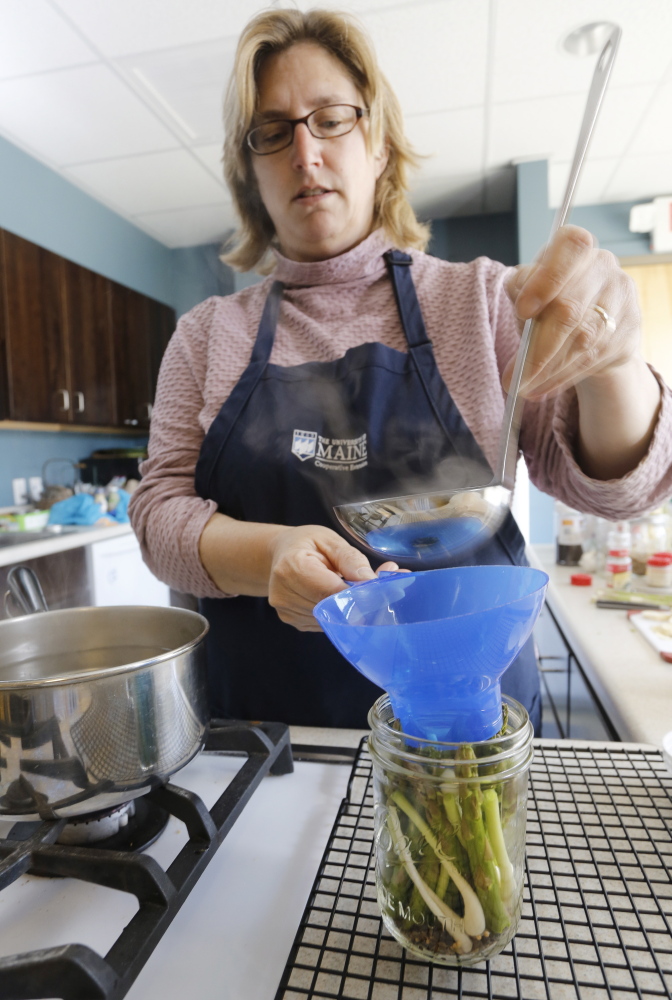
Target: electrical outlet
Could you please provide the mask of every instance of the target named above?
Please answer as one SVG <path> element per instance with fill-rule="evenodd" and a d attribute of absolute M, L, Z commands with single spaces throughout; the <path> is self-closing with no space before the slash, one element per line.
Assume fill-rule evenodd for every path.
<path fill-rule="evenodd" d="M 21 478 L 16 478 L 12 480 L 13 501 L 16 506 L 20 506 L 24 505 L 28 502 L 27 487 L 27 482 L 25 477 Z"/>
<path fill-rule="evenodd" d="M 28 483 L 28 491 L 30 499 L 35 502 L 40 500 L 44 491 L 42 478 L 39 476 L 34 476 L 29 478 Z"/>

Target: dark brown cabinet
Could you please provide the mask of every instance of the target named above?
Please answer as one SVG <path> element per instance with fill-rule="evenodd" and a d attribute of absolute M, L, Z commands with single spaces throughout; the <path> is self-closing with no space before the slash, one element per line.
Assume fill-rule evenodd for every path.
<path fill-rule="evenodd" d="M 113 426 L 117 423 L 114 384 L 113 336 L 110 309 L 109 280 L 71 262 L 63 260 L 63 290 L 67 338 L 65 344 L 68 356 L 68 386 L 71 422 L 78 425 Z"/>
<path fill-rule="evenodd" d="M 160 360 L 174 328 L 175 312 L 160 302 L 125 287 L 8 232 L 0 232 L 0 419 L 15 421 L 146 430 L 149 424 Z"/>
<path fill-rule="evenodd" d="M 111 283 L 111 311 L 114 336 L 115 371 L 124 373 L 124 378 L 117 378 L 116 399 L 119 425 L 127 427 L 148 427 L 150 419 L 160 361 L 174 328 L 175 314 L 169 307 L 116 283 Z"/>
<path fill-rule="evenodd" d="M 64 348 L 64 322 L 61 277 L 62 258 L 5 231 L 2 235 L 3 250 L 4 296 L 3 349 L 6 373 L 3 416 L 18 421 L 47 422 L 63 422 L 68 420 L 70 404 L 67 388 L 66 355 Z"/>

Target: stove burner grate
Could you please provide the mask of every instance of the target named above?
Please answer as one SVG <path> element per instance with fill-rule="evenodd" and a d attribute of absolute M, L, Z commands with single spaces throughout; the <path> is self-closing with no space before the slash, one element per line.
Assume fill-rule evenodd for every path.
<path fill-rule="evenodd" d="M 186 825 L 189 839 L 166 871 L 152 857 L 96 843 L 90 846 L 66 846 L 55 843 L 67 821 L 58 819 L 37 824 L 16 824 L 33 828 L 23 840 L 0 839 L 0 890 L 24 874 L 72 877 L 135 894 L 140 905 L 137 912 L 118 937 L 105 957 L 80 944 L 51 948 L 0 959 L 0 1000 L 36 1000 L 53 997 L 56 982 L 61 1000 L 122 1000 L 263 777 L 268 773 L 278 775 L 292 772 L 293 766 L 288 726 L 277 723 L 256 724 L 213 720 L 203 753 L 245 754 L 248 759 L 209 812 L 197 795 L 169 783 L 135 801 L 177 817 Z"/>
<path fill-rule="evenodd" d="M 56 839 L 57 845 L 76 846 L 85 849 L 95 848 L 103 850 L 138 853 L 144 851 L 156 841 L 167 825 L 170 815 L 169 811 L 155 803 L 149 794 L 130 801 L 123 806 L 105 810 L 104 815 L 96 813 L 78 817 L 76 821 L 67 821 Z M 28 840 L 38 832 L 42 824 L 38 822 L 22 822 L 14 824 L 6 840 L 20 843 Z M 84 828 L 99 826 L 103 834 L 99 838 L 93 830 L 88 837 Z M 106 835 L 107 826 L 112 831 Z M 120 812 L 124 818 L 120 822 Z"/>

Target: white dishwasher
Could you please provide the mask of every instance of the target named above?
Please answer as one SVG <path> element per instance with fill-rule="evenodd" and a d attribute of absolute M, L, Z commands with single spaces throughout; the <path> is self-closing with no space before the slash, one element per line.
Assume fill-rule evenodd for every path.
<path fill-rule="evenodd" d="M 168 586 L 157 579 L 143 561 L 139 544 L 133 532 L 95 542 L 87 546 L 88 570 L 92 593 L 91 598 L 93 606 L 132 605 L 170 606 L 170 591 Z"/>

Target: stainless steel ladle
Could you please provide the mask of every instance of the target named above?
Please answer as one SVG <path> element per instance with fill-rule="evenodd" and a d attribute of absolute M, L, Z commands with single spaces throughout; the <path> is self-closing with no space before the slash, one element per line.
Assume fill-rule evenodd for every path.
<path fill-rule="evenodd" d="M 524 366 L 534 331 L 534 320 L 528 320 L 523 328 L 506 403 L 499 449 L 499 458 L 493 478 L 485 484 L 481 481 L 471 486 L 344 504 L 333 508 L 340 523 L 356 540 L 378 555 L 404 563 L 410 561 L 445 566 L 482 545 L 499 529 L 511 505 L 518 454 L 518 440 L 524 400 L 519 393 Z M 598 117 L 621 37 L 621 29 L 615 25 L 600 54 L 594 73 L 565 193 L 551 228 L 550 240 L 565 222 L 571 209 L 578 180 Z"/>

